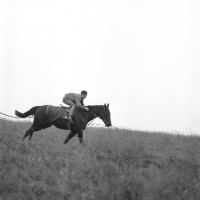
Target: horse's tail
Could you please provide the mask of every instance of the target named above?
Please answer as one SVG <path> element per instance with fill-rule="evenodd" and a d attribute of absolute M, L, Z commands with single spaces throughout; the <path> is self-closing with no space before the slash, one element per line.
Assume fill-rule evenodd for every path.
<path fill-rule="evenodd" d="M 34 115 L 39 106 L 34 106 L 36 107 L 32 107 L 31 109 L 24 113 L 20 113 L 20 112 L 16 110 L 15 113 L 15 115 L 21 118 L 25 118 L 31 115 Z"/>

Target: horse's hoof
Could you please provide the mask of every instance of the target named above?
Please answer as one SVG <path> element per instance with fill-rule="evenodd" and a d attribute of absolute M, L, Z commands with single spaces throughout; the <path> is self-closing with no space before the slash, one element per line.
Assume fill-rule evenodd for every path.
<path fill-rule="evenodd" d="M 65 140 L 64 143 L 65 144 L 67 144 L 69 142 Z"/>

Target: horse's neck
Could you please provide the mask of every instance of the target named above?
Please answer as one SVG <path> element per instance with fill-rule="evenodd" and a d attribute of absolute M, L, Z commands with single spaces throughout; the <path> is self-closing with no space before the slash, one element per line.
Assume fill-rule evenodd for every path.
<path fill-rule="evenodd" d="M 90 113 L 89 116 L 89 121 L 95 118 L 95 117 L 100 115 L 100 112 L 102 108 L 102 106 L 88 106 L 88 107 L 91 112 L 88 113 Z"/>
<path fill-rule="evenodd" d="M 91 111 L 92 112 L 96 114 L 97 115 L 99 115 L 101 110 L 102 110 L 103 106 L 90 106 L 89 108 Z"/>

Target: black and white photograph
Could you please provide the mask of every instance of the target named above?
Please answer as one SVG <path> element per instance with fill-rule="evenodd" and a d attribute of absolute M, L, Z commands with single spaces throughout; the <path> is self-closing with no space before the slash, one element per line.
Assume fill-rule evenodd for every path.
<path fill-rule="evenodd" d="M 200 34 L 200 0 L 55 0 L 0 0 L 0 200 L 200 200 Z"/>

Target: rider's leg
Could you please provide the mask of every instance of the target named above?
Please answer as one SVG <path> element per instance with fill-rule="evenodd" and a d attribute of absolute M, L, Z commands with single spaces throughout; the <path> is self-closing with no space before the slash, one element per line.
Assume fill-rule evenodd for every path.
<path fill-rule="evenodd" d="M 64 103 L 70 106 L 70 112 L 68 118 L 71 123 L 74 123 L 72 119 L 73 114 L 75 109 L 75 105 L 74 102 L 71 101 L 71 100 L 63 98 L 63 103 Z"/>
<path fill-rule="evenodd" d="M 75 107 L 75 105 L 70 108 L 70 112 L 68 118 L 70 121 L 70 122 L 74 123 L 72 119 L 73 114 L 75 110 L 76 105 Z"/>

